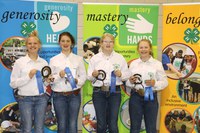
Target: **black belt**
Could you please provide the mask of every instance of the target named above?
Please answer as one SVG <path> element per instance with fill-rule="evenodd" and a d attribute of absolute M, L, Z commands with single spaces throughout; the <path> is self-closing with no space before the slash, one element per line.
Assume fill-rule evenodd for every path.
<path fill-rule="evenodd" d="M 94 86 L 94 90 L 108 91 L 110 91 L 111 87 L 112 86 L 104 86 L 98 87 Z M 116 91 L 120 90 L 120 85 L 117 85 L 116 87 Z"/>
<path fill-rule="evenodd" d="M 144 96 L 144 89 L 138 89 L 132 88 L 131 91 L 131 93 L 135 92 L 141 96 Z M 155 90 L 153 90 L 153 93 L 157 93 L 157 91 Z"/>
<path fill-rule="evenodd" d="M 78 95 L 80 93 L 80 89 L 77 89 L 77 90 L 66 92 L 53 92 L 56 94 L 60 94 L 66 96 L 74 94 L 74 95 Z"/>

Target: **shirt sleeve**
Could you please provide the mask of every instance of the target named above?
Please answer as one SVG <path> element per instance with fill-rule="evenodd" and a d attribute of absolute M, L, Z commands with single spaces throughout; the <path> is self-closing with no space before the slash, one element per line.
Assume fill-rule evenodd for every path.
<path fill-rule="evenodd" d="M 132 88 L 133 88 L 134 84 L 132 84 L 129 80 L 128 78 L 128 80 L 126 82 L 126 86 Z M 128 69 L 129 69 L 129 78 L 130 78 L 131 75 L 132 77 L 132 72 L 131 71 L 133 67 L 132 63 L 131 63 Z"/>
<path fill-rule="evenodd" d="M 21 65 L 16 61 L 13 67 L 10 79 L 10 85 L 13 89 L 17 89 L 17 88 L 22 86 L 28 83 L 30 79 L 29 74 L 28 72 L 26 75 L 27 76 L 20 76 L 21 74 L 21 68 L 20 67 Z"/>
<path fill-rule="evenodd" d="M 126 82 L 126 86 L 130 88 L 133 88 L 134 87 L 134 83 L 133 85 L 128 79 Z"/>
<path fill-rule="evenodd" d="M 162 64 L 169 64 L 170 62 L 170 61 L 166 54 L 163 54 L 162 57 Z"/>
<path fill-rule="evenodd" d="M 93 81 L 95 79 L 92 75 L 93 70 L 94 72 L 95 64 L 95 60 L 94 62 L 93 58 L 91 58 L 88 64 L 88 72 L 87 76 L 88 80 Z"/>
<path fill-rule="evenodd" d="M 161 63 L 159 63 L 156 69 L 157 69 L 156 74 L 156 81 L 154 86 L 154 90 L 162 90 L 168 86 L 168 82 L 166 74 L 163 68 Z"/>
<path fill-rule="evenodd" d="M 86 77 L 86 71 L 83 60 L 82 59 L 81 57 L 80 61 L 77 72 L 77 76 L 78 84 L 79 86 L 83 86 L 86 80 L 87 75 Z"/>
<path fill-rule="evenodd" d="M 129 71 L 127 63 L 125 59 L 123 57 L 122 60 L 122 66 L 121 70 L 122 74 L 121 79 L 123 81 L 127 81 L 131 75 L 131 72 Z"/>

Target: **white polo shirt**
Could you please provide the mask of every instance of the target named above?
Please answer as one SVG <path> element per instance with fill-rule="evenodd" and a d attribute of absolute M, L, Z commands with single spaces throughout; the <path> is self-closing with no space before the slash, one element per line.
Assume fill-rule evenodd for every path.
<path fill-rule="evenodd" d="M 52 72 L 53 77 L 55 78 L 53 83 L 52 86 L 52 90 L 56 92 L 65 92 L 72 91 L 72 87 L 68 81 L 66 81 L 66 78 L 61 78 L 59 74 L 59 73 L 67 67 L 69 67 L 70 70 L 74 78 L 75 78 L 78 80 L 78 84 L 75 85 L 78 87 L 73 89 L 74 90 L 78 89 L 82 87 L 86 80 L 86 72 L 83 60 L 84 59 L 80 56 L 76 55 L 72 53 L 71 53 L 67 56 L 61 52 L 61 53 L 55 56 L 50 59 L 50 65 Z"/>
<path fill-rule="evenodd" d="M 37 60 L 35 61 L 31 60 L 27 54 L 25 57 L 22 57 L 17 60 L 16 61 L 14 64 L 11 75 L 10 80 L 10 86 L 13 88 L 17 88 L 19 90 L 18 93 L 19 95 L 26 96 L 34 96 L 39 95 L 39 91 L 38 89 L 36 76 L 34 75 L 32 79 L 30 79 L 29 74 L 32 69 L 36 69 L 40 71 L 43 67 L 48 65 L 47 61 L 43 59 L 38 56 Z M 44 93 L 46 88 L 43 84 L 44 89 Z"/>
<path fill-rule="evenodd" d="M 161 90 L 165 88 L 168 84 L 168 82 L 166 74 L 163 68 L 162 63 L 155 59 L 154 59 L 151 57 L 148 61 L 144 62 L 139 58 L 135 60 L 132 61 L 130 65 L 129 70 L 131 71 L 131 75 L 137 74 L 136 75 L 140 76 L 140 78 L 141 84 L 133 84 L 128 80 L 125 85 L 131 88 L 140 89 L 144 89 L 145 86 L 146 88 L 145 81 L 145 80 L 149 80 L 151 79 L 155 80 L 155 87 L 154 85 L 153 90 Z"/>
<path fill-rule="evenodd" d="M 111 72 L 114 70 L 119 69 L 121 71 L 122 75 L 121 77 L 116 77 L 116 85 L 120 85 L 124 83 L 121 82 L 127 80 L 130 76 L 129 69 L 128 71 L 127 63 L 123 56 L 119 54 L 114 51 L 113 51 L 110 56 L 106 56 L 103 52 L 100 52 L 92 57 L 89 62 L 88 71 L 88 79 L 92 82 L 93 86 L 97 86 L 98 87 L 103 86 L 103 82 L 106 87 L 111 85 Z M 95 79 L 92 75 L 92 74 L 94 70 L 101 70 L 105 71 L 106 75 L 106 77 L 104 81 L 102 81 L 104 82 L 98 80 L 95 82 L 93 82 Z"/>

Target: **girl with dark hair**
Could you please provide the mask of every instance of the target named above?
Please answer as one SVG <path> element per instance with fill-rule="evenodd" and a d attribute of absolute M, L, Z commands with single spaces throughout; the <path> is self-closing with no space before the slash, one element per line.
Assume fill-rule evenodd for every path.
<path fill-rule="evenodd" d="M 169 58 L 173 56 L 173 49 L 169 47 L 163 52 L 162 57 L 162 63 L 164 70 L 171 70 L 171 71 L 176 73 L 178 77 L 182 77 L 182 75 L 172 64 L 170 59 L 172 58 Z"/>
<path fill-rule="evenodd" d="M 58 133 L 76 133 L 78 132 L 77 127 L 77 123 L 79 111 L 81 103 L 81 96 L 80 92 L 81 88 L 85 82 L 86 78 L 86 73 L 82 57 L 74 54 L 73 55 L 72 50 L 75 44 L 75 40 L 73 36 L 68 32 L 64 32 L 59 35 L 59 44 L 61 48 L 61 53 L 55 56 L 50 59 L 50 65 L 52 72 L 52 76 L 54 79 L 54 81 L 52 85 L 53 95 L 53 103 L 55 110 L 56 115 L 58 124 Z"/>

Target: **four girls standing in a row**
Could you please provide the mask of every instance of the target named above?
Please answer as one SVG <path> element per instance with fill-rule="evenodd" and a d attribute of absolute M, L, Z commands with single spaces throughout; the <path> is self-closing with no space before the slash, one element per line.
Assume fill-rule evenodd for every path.
<path fill-rule="evenodd" d="M 156 124 L 158 109 L 157 91 L 164 89 L 168 84 L 166 76 L 161 63 L 152 57 L 152 46 L 150 41 L 145 39 L 139 41 L 137 48 L 140 57 L 137 59 L 131 62 L 129 69 L 123 56 L 114 51 L 114 46 L 115 42 L 114 38 L 111 34 L 105 33 L 100 40 L 101 51 L 90 59 L 88 69 L 88 76 L 86 73 L 82 57 L 79 56 L 72 53 L 72 49 L 75 44 L 74 37 L 68 32 L 62 32 L 59 37 L 59 44 L 61 48 L 61 52 L 50 59 L 50 66 L 52 73 L 46 81 L 41 81 L 40 71 L 44 66 L 48 65 L 47 62 L 39 57 L 38 52 L 41 46 L 39 39 L 36 34 L 31 35 L 27 38 L 26 43 L 28 54 L 16 61 L 12 71 L 10 84 L 12 88 L 18 89 L 19 95 L 18 102 L 21 115 L 22 133 L 31 133 L 32 125 L 32 121 L 34 121 L 34 133 L 44 133 L 43 128 L 45 111 L 49 97 L 45 92 L 47 87 L 45 85 L 51 84 L 53 102 L 58 124 L 58 133 L 77 133 L 77 123 L 81 102 L 80 90 L 84 84 L 87 78 L 92 82 L 93 90 L 92 98 L 97 118 L 97 133 L 105 133 L 108 131 L 111 133 L 119 133 L 118 126 L 118 117 L 121 100 L 121 86 L 125 81 L 127 86 L 131 88 L 131 94 L 129 102 L 129 110 L 131 122 L 131 133 L 139 133 L 143 114 L 147 133 L 156 133 Z"/>

